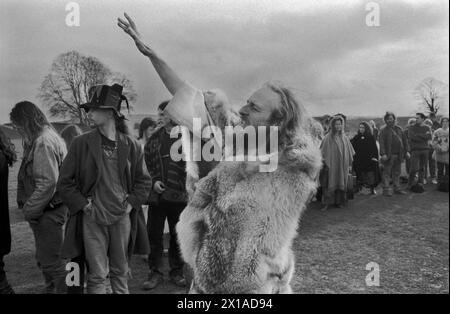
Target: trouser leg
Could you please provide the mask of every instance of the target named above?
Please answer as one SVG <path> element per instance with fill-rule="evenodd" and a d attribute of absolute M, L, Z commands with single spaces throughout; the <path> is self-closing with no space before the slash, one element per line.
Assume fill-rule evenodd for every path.
<path fill-rule="evenodd" d="M 383 164 L 383 170 L 382 174 L 383 180 L 383 189 L 389 189 L 390 185 L 391 176 L 392 172 L 392 167 L 393 163 L 392 160 L 392 156 L 390 159 Z"/>
<path fill-rule="evenodd" d="M 392 190 L 390 186 L 390 182 L 393 177 L 393 173 L 395 158 L 397 158 L 393 155 L 382 165 L 384 166 L 382 175 L 383 179 L 383 193 L 386 195 L 392 195 Z"/>
<path fill-rule="evenodd" d="M 433 153 L 433 150 L 430 150 L 428 154 L 428 162 L 430 174 L 431 179 L 436 177 L 436 160 L 432 157 Z"/>
<path fill-rule="evenodd" d="M 185 209 L 185 204 L 170 204 L 168 207 L 167 216 L 169 228 L 170 236 L 169 256 L 169 260 L 170 274 L 173 275 L 181 275 L 183 272 L 183 267 L 184 263 L 182 258 L 177 235 L 176 228 L 176 224 L 178 223 L 181 212 Z"/>
<path fill-rule="evenodd" d="M 127 254 L 131 228 L 131 224 L 129 215 L 126 215 L 118 222 L 108 227 L 110 236 L 109 255 L 110 277 L 111 287 L 114 294 L 127 294 L 129 293 L 127 281 L 128 281 L 128 258 Z"/>
<path fill-rule="evenodd" d="M 422 151 L 420 154 L 420 167 L 419 178 L 420 182 L 424 182 L 423 181 L 427 176 L 428 157 L 428 151 Z"/>
<path fill-rule="evenodd" d="M 438 183 L 441 183 L 442 181 L 442 179 L 444 175 L 444 164 L 439 162 L 437 164 L 437 177 Z"/>
<path fill-rule="evenodd" d="M 108 256 L 109 238 L 108 227 L 97 224 L 90 216 L 91 215 L 84 214 L 83 221 L 83 237 L 87 264 L 88 268 L 87 281 L 87 294 L 106 294 L 106 279 L 109 272 L 108 265 Z"/>
<path fill-rule="evenodd" d="M 393 158 L 392 177 L 394 190 L 396 191 L 400 190 L 400 184 L 401 164 L 401 158 L 400 160 L 399 156 L 394 156 L 391 158 Z"/>
<path fill-rule="evenodd" d="M 411 159 L 411 165 L 409 177 L 409 185 L 410 187 L 415 184 L 414 183 L 420 169 L 420 155 L 418 151 L 412 151 L 410 161 Z"/>
<path fill-rule="evenodd" d="M 411 162 L 410 158 L 407 158 L 405 161 L 405 166 L 407 175 L 409 175 L 410 171 L 410 168 Z"/>
<path fill-rule="evenodd" d="M 166 212 L 164 207 L 160 204 L 149 209 L 148 215 L 148 232 L 151 252 L 150 252 L 148 260 L 148 265 L 150 270 L 156 271 L 161 273 L 162 263 L 163 244 L 163 240 L 164 226 L 166 218 Z"/>
<path fill-rule="evenodd" d="M 36 251 L 36 259 L 41 269 L 48 289 L 47 293 L 67 293 L 67 286 L 65 282 L 66 275 L 65 262 L 61 257 L 61 252 L 63 241 L 64 226 L 67 216 L 67 208 L 64 206 L 60 206 L 59 208 L 45 212 L 36 224 L 31 225 L 35 239 Z"/>

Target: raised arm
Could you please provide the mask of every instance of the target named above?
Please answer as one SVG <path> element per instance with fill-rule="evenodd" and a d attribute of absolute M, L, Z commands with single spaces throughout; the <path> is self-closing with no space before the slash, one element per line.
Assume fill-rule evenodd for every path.
<path fill-rule="evenodd" d="M 141 53 L 149 58 L 158 74 L 169 92 L 173 95 L 183 86 L 184 82 L 172 68 L 162 59 L 155 53 L 156 52 L 144 43 L 140 34 L 133 20 L 125 13 L 124 14 L 126 21 L 118 17 L 118 26 L 133 39 L 138 49 Z"/>

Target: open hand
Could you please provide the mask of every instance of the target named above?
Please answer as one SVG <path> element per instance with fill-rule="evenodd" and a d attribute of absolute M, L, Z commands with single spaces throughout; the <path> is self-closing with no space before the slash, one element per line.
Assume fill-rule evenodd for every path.
<path fill-rule="evenodd" d="M 135 40 L 140 40 L 141 38 L 140 33 L 139 33 L 135 24 L 133 20 L 129 17 L 127 13 L 124 13 L 124 15 L 127 21 L 124 20 L 119 17 L 118 20 L 118 26 L 121 28 Z"/>
<path fill-rule="evenodd" d="M 147 55 L 150 53 L 150 49 L 142 42 L 140 33 L 138 31 L 136 26 L 134 22 L 131 18 L 127 13 L 123 13 L 127 21 L 124 20 L 119 17 L 117 23 L 118 26 L 133 39 L 139 51 L 145 55 Z"/>

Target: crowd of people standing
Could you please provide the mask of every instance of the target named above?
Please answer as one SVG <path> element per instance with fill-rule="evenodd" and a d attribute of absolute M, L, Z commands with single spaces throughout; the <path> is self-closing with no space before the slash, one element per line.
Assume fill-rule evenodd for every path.
<path fill-rule="evenodd" d="M 312 128 L 321 148 L 324 163 L 320 174 L 318 200 L 323 202 L 324 210 L 328 209 L 332 204 L 339 208 L 345 205 L 349 197 L 353 197 L 353 192 L 375 195 L 377 186 L 381 183 L 383 195 L 388 196 L 395 194 L 403 195 L 407 193 L 401 183 L 402 179 L 407 182 L 407 190 L 418 193 L 423 192 L 425 184 L 432 183 L 441 191 L 448 191 L 449 139 L 449 117 L 442 117 L 439 123 L 435 114 L 431 113 L 428 118 L 425 114 L 418 112 L 415 117 L 408 120 L 408 124 L 403 128 L 399 125 L 395 113 L 387 112 L 383 119 L 385 123 L 379 130 L 373 120 L 360 122 L 356 135 L 349 139 L 345 133 L 345 127 L 346 119 L 344 115 L 327 116 L 321 119 L 323 132 L 318 132 L 317 122 Z M 405 175 L 402 177 L 402 166 L 405 162 Z"/>
<path fill-rule="evenodd" d="M 46 293 L 82 293 L 84 287 L 67 287 L 65 282 L 66 274 L 64 259 L 74 261 L 81 265 L 82 273 L 86 272 L 86 293 L 104 293 L 110 289 L 115 293 L 127 293 L 128 261 L 132 254 L 147 254 L 149 273 L 142 289 L 152 290 L 163 282 L 162 261 L 164 225 L 167 219 L 170 234 L 169 261 L 171 282 L 181 287 L 191 284 L 193 272 L 185 263 L 177 232 L 177 224 L 189 201 L 186 188 L 186 165 L 184 161 L 173 161 L 170 157 L 170 148 L 177 139 L 169 137 L 170 131 L 176 124 L 165 112 L 168 101 L 161 103 L 158 109 L 158 121 L 146 117 L 140 124 L 138 138 L 144 139 L 141 143 L 132 140 L 119 107 L 97 108 L 90 102 L 84 106 L 96 127 L 93 131 L 85 133 L 76 125 L 69 125 L 58 134 L 38 107 L 27 101 L 16 104 L 11 112 L 11 121 L 16 130 L 23 136 L 24 152 L 18 178 L 17 205 L 22 209 L 34 235 L 37 263 L 43 274 Z M 356 133 L 351 139 L 346 134 L 346 115 L 339 114 L 312 123 L 310 129 L 312 142 L 322 153 L 322 167 L 315 180 L 319 187 L 316 198 L 323 203 L 323 210 L 345 206 L 355 193 L 376 195 L 377 186 L 381 183 L 383 196 L 406 195 L 402 180 L 411 192 L 422 192 L 427 181 L 436 185 L 439 190 L 448 191 L 449 149 L 449 119 L 443 116 L 438 123 L 419 112 L 403 129 L 398 125 L 396 115 L 388 111 L 384 117 L 385 125 L 378 130 L 373 122 L 361 122 Z M 2 213 L 2 232 L 1 236 L 0 289 L 4 294 L 13 292 L 4 272 L 3 256 L 9 253 L 11 238 L 9 226 L 8 203 L 7 189 L 1 188 Z M 13 144 L 0 132 L 0 165 L 2 186 L 7 187 L 8 169 L 17 159 Z M 131 168 L 122 165 L 125 151 L 128 155 Z M 103 89 L 122 91 L 118 86 L 99 86 Z M 134 208 L 148 208 L 148 218 Z M 116 175 L 121 167 L 126 169 L 122 177 Z M 116 134 L 107 137 L 108 131 L 116 130 Z M 406 176 L 401 176 L 404 162 Z M 89 195 L 85 205 L 83 193 Z M 205 202 L 195 198 L 195 202 Z"/>
<path fill-rule="evenodd" d="M 138 140 L 131 134 L 121 110 L 122 101 L 127 101 L 121 85 L 98 85 L 90 88 L 88 102 L 80 106 L 88 115 L 93 127 L 84 133 L 78 126 L 69 126 L 59 134 L 37 106 L 27 100 L 15 104 L 10 114 L 11 124 L 22 136 L 24 148 L 18 179 L 17 203 L 34 235 L 37 264 L 42 272 L 46 293 L 129 293 L 130 259 L 133 254 L 147 255 L 149 273 L 142 289 L 154 289 L 164 281 L 162 267 L 164 226 L 167 220 L 170 236 L 168 255 L 170 281 L 192 293 L 290 293 L 295 264 L 292 246 L 300 216 L 320 186 L 316 198 L 323 203 L 325 211 L 332 206 L 343 207 L 354 197 L 355 189 L 375 195 L 377 185 L 382 181 L 383 195 L 406 194 L 401 185 L 401 165 L 407 159 L 408 189 L 419 192 L 425 183 L 428 168 L 431 179 L 442 190 L 448 189 L 448 118 L 442 118 L 440 124 L 432 114 L 429 119 L 419 112 L 405 130 L 399 126 L 393 113 L 389 112 L 384 116 L 385 125 L 378 130 L 374 121 L 361 122 L 356 135 L 350 139 L 347 134 L 347 117 L 340 113 L 325 119 L 322 124 L 313 121 L 288 87 L 270 81 L 254 92 L 239 112 L 238 119 L 224 92 L 215 89 L 203 91 L 183 80 L 141 37 L 132 19 L 125 14 L 125 20 L 118 18 L 118 25 L 134 42 L 139 51 L 148 58 L 173 98 L 158 105 L 158 122 L 146 117 L 141 123 Z M 264 157 L 277 155 L 277 168 L 268 172 L 257 171 L 268 159 L 252 161 L 209 160 L 198 154 L 199 160 L 174 160 L 171 150 L 179 139 L 183 144 L 179 151 L 192 144 L 194 118 L 200 118 L 201 130 L 224 130 L 227 126 L 260 127 L 276 127 L 277 145 L 273 153 L 271 138 L 258 142 L 258 151 L 265 151 Z M 1 212 L 0 293 L 14 293 L 4 273 L 3 256 L 9 253 L 11 240 L 8 209 L 8 169 L 17 159 L 9 140 L 0 132 Z M 80 265 L 80 284 L 74 287 L 67 284 L 67 260 Z M 189 131 L 174 139 L 170 134 L 174 126 L 184 126 Z M 212 139 L 217 147 L 224 143 L 216 132 Z M 209 145 L 202 140 L 200 147 L 202 151 Z"/>

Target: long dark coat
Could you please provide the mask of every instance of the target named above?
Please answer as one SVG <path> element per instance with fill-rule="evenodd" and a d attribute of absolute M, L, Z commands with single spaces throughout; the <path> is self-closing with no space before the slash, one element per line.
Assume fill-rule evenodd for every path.
<path fill-rule="evenodd" d="M 379 173 L 379 166 L 377 161 L 371 160 L 374 158 L 379 160 L 379 153 L 375 138 L 373 135 L 367 134 L 363 135 L 359 133 L 350 140 L 354 148 L 355 152 L 353 163 L 353 168 L 356 173 L 359 179 L 363 173 L 373 172 L 375 176 L 376 183 L 378 183 L 380 178 Z"/>
<path fill-rule="evenodd" d="M 70 217 L 66 227 L 66 237 L 64 243 L 62 255 L 66 258 L 76 258 L 84 253 L 82 233 L 82 209 L 88 203 L 87 198 L 92 192 L 100 178 L 100 171 L 98 165 L 101 161 L 101 137 L 98 129 L 79 136 L 74 139 L 61 168 L 57 189 L 63 202 L 69 207 Z M 128 252 L 129 258 L 133 254 L 149 254 L 149 245 L 145 222 L 141 207 L 147 200 L 148 192 L 151 187 L 151 180 L 145 167 L 144 156 L 141 146 L 134 140 L 124 134 L 120 134 L 118 142 L 118 151 L 119 169 L 122 179 L 129 194 L 127 201 L 134 207 L 130 214 L 131 226 L 131 232 Z"/>

